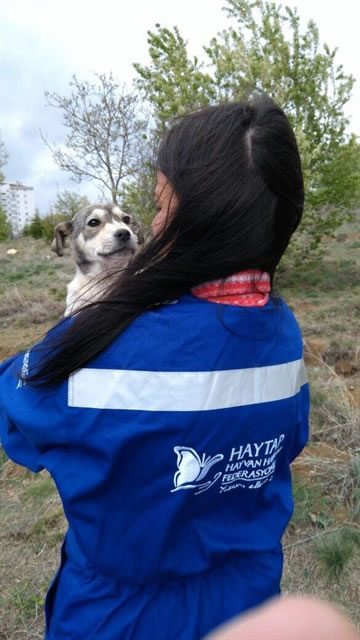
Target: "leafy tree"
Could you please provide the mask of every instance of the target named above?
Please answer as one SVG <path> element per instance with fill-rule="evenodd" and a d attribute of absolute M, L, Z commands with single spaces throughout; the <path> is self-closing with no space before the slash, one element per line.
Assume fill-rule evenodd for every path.
<path fill-rule="evenodd" d="M 355 138 L 346 134 L 348 121 L 344 114 L 344 106 L 350 98 L 354 77 L 345 74 L 342 66 L 335 63 L 336 51 L 325 45 L 320 48 L 318 27 L 310 20 L 305 30 L 301 30 L 299 14 L 295 10 L 262 0 L 227 0 L 226 11 L 233 24 L 212 40 L 204 49 L 210 61 L 207 68 L 189 59 L 185 42 L 176 27 L 171 31 L 157 25 L 156 32 L 147 32 L 151 63 L 147 66 L 135 64 L 138 75 L 137 85 L 152 104 L 158 130 L 167 125 L 172 116 L 206 104 L 215 104 L 241 98 L 244 94 L 266 91 L 283 107 L 291 122 L 296 134 L 302 159 L 306 192 L 306 205 L 300 233 L 295 234 L 292 249 L 299 260 L 316 250 L 323 235 L 333 233 L 359 202 L 360 174 L 358 168 L 359 148 Z"/>
<path fill-rule="evenodd" d="M 58 194 L 55 201 L 51 206 L 48 214 L 41 219 L 43 237 L 50 242 L 54 239 L 54 231 L 57 224 L 63 221 L 71 220 L 78 211 L 84 207 L 89 205 L 90 203 L 86 196 L 82 196 L 72 191 L 65 190 Z"/>
<path fill-rule="evenodd" d="M 21 235 L 25 237 L 29 237 L 31 235 L 30 232 L 30 224 L 28 223 L 26 224 L 25 224 L 21 231 Z"/>
<path fill-rule="evenodd" d="M 102 194 L 116 203 L 118 193 L 124 179 L 133 176 L 137 168 L 137 160 L 136 147 L 147 126 L 146 118 L 140 116 L 140 107 L 139 98 L 134 94 L 128 94 L 115 80 L 112 75 L 96 74 L 97 82 L 93 84 L 81 81 L 74 75 L 70 83 L 71 92 L 69 97 L 53 93 L 45 92 L 48 105 L 56 108 L 61 112 L 64 125 L 69 131 L 64 144 L 60 147 L 50 144 L 43 135 L 43 139 L 53 153 L 54 160 L 62 170 L 70 173 L 73 180 L 78 183 L 84 180 L 90 180 L 99 186 Z"/>
<path fill-rule="evenodd" d="M 38 210 L 36 210 L 35 215 L 30 224 L 29 223 L 28 231 L 29 235 L 36 239 L 43 237 L 44 233 L 42 222 L 40 215 Z"/>
<path fill-rule="evenodd" d="M 54 203 L 51 207 L 50 213 L 57 214 L 62 214 L 66 218 L 70 219 L 81 209 L 91 204 L 89 200 L 88 200 L 87 196 L 82 196 L 73 191 L 65 190 L 59 193 L 58 194 Z"/>
<path fill-rule="evenodd" d="M 156 23 L 157 32 L 148 31 L 148 40 L 151 65 L 147 67 L 135 62 L 134 66 L 139 75 L 136 86 L 143 91 L 153 107 L 157 126 L 161 131 L 171 118 L 194 108 L 208 105 L 210 101 L 216 100 L 216 93 L 212 77 L 204 71 L 204 64 L 199 62 L 197 57 L 190 59 L 187 50 L 187 43 L 182 37 L 177 26 L 172 31 Z"/>
<path fill-rule="evenodd" d="M 55 233 L 55 228 L 57 224 L 66 220 L 70 220 L 72 216 L 67 214 L 57 213 L 49 213 L 48 215 L 44 216 L 41 220 L 42 233 L 42 237 L 49 242 L 53 240 Z"/>
<path fill-rule="evenodd" d="M 154 205 L 154 191 L 156 179 L 155 170 L 156 154 L 160 140 L 155 130 L 145 136 L 138 147 L 139 165 L 139 169 L 131 180 L 128 180 L 124 185 L 120 195 L 120 201 L 122 209 L 135 215 L 142 223 L 145 227 L 149 227 L 155 212 Z"/>
<path fill-rule="evenodd" d="M 10 235 L 12 231 L 11 223 L 8 220 L 6 214 L 0 206 L 0 242 L 2 242 L 6 240 Z"/>
<path fill-rule="evenodd" d="M 0 184 L 4 181 L 5 177 L 2 171 L 3 167 L 7 164 L 7 162 L 9 155 L 6 149 L 5 145 L 0 136 Z"/>
<path fill-rule="evenodd" d="M 155 211 L 154 206 L 154 195 L 155 177 L 152 169 L 148 167 L 144 166 L 133 181 L 126 183 L 121 194 L 121 207 L 123 210 L 133 214 L 140 220 L 145 227 L 149 227 L 154 216 Z"/>

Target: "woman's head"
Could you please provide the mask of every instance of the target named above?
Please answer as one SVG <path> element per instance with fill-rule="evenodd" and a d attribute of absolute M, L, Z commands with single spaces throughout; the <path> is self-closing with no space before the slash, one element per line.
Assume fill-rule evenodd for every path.
<path fill-rule="evenodd" d="M 303 184 L 299 154 L 293 133 L 284 112 L 269 98 L 264 96 L 254 101 L 231 103 L 209 108 L 178 119 L 161 144 L 158 157 L 156 195 L 157 215 L 153 223 L 154 237 L 135 257 L 111 285 L 103 299 L 88 306 L 76 315 L 75 321 L 56 344 L 51 356 L 46 355 L 36 371 L 32 371 L 26 382 L 48 385 L 66 379 L 69 374 L 87 364 L 98 355 L 139 315 L 148 309 L 178 297 L 200 283 L 224 277 L 244 269 L 255 268 L 269 271 L 271 278 L 301 218 L 303 206 Z"/>
<path fill-rule="evenodd" d="M 299 153 L 293 132 L 284 113 L 270 98 L 264 96 L 254 101 L 231 103 L 205 109 L 178 119 L 161 144 L 158 157 L 157 204 L 161 204 L 161 210 L 154 220 L 153 228 L 156 232 L 165 231 L 178 258 L 184 253 L 190 260 L 199 261 L 204 267 L 208 262 L 209 272 L 204 278 L 221 277 L 244 268 L 257 267 L 273 273 L 301 218 L 303 207 L 303 183 Z"/>

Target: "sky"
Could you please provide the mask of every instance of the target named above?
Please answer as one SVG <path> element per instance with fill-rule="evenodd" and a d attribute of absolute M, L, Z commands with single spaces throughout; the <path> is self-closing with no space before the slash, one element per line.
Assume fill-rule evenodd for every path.
<path fill-rule="evenodd" d="M 71 77 L 74 73 L 82 79 L 91 81 L 93 72 L 111 72 L 121 81 L 131 86 L 135 73 L 132 66 L 133 62 L 147 63 L 148 57 L 146 32 L 157 23 L 169 27 L 178 26 L 181 34 L 187 41 L 190 53 L 203 58 L 202 46 L 231 23 L 222 10 L 225 0 L 131 0 L 60 0 L 0 0 L 0 126 L 1 136 L 10 155 L 5 171 L 6 181 L 19 181 L 34 188 L 35 204 L 44 215 L 59 192 L 68 189 L 87 195 L 93 201 L 97 199 L 97 193 L 89 183 L 76 184 L 69 179 L 69 175 L 60 171 L 40 135 L 41 130 L 53 143 L 62 144 L 66 134 L 58 111 L 45 105 L 44 90 L 66 95 Z M 299 13 L 305 24 L 308 19 L 314 19 L 319 28 L 321 42 L 327 42 L 331 48 L 338 47 L 337 62 L 343 64 L 345 73 L 352 73 L 357 79 L 351 100 L 346 107 L 346 115 L 350 117 L 352 131 L 360 136 L 360 115 L 359 38 L 360 4 L 359 0 L 344 0 L 340 3 L 327 0 L 287 0 L 286 5 L 299 7 Z"/>

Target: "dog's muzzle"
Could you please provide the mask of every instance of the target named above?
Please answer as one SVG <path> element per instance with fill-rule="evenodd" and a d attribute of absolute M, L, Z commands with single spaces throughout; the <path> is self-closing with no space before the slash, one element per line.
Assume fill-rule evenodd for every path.
<path fill-rule="evenodd" d="M 134 254 L 136 250 L 136 246 L 130 231 L 126 229 L 120 229 L 114 233 L 112 246 L 106 247 L 106 249 L 98 253 L 103 257 L 117 256 L 128 253 Z"/>

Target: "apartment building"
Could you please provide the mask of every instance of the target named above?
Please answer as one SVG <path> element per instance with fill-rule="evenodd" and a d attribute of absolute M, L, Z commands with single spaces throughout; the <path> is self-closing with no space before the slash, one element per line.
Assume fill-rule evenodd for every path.
<path fill-rule="evenodd" d="M 8 219 L 12 226 L 12 229 L 15 236 L 19 234 L 25 225 L 29 223 L 35 214 L 33 187 L 25 186 L 19 182 L 14 183 L 4 183 L 0 184 L 0 203 L 1 207 L 5 212 Z"/>

